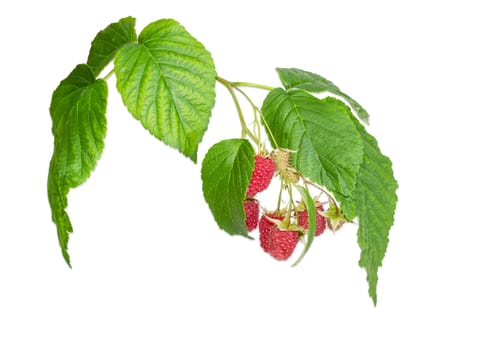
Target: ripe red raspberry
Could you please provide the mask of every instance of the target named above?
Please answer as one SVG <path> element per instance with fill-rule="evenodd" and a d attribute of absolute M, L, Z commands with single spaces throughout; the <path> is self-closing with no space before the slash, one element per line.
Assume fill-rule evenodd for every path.
<path fill-rule="evenodd" d="M 284 217 L 279 215 L 273 214 L 266 214 L 262 216 L 258 225 L 260 234 L 260 244 L 264 251 L 268 253 L 271 249 L 271 242 L 270 235 L 271 237 L 271 232 L 277 225 L 268 219 L 270 218 L 283 221 Z"/>
<path fill-rule="evenodd" d="M 271 158 L 267 158 L 261 155 L 255 155 L 255 165 L 246 194 L 247 197 L 253 197 L 258 193 L 264 191 L 268 187 L 275 172 L 275 167 L 274 163 Z"/>
<path fill-rule="evenodd" d="M 292 254 L 298 242 L 298 232 L 296 231 L 282 230 L 273 222 L 266 217 L 270 217 L 274 219 L 283 220 L 282 216 L 273 215 L 267 214 L 269 215 L 263 215 L 259 223 L 260 239 L 260 244 L 264 251 L 268 253 L 277 260 L 287 260 Z"/>
<path fill-rule="evenodd" d="M 287 260 L 293 253 L 298 242 L 298 232 L 296 231 L 281 230 L 276 228 L 272 232 L 271 236 L 272 246 L 269 254 L 273 257 L 278 260 Z"/>
<path fill-rule="evenodd" d="M 248 199 L 244 201 L 244 208 L 245 212 L 246 220 L 245 222 L 248 230 L 248 232 L 252 231 L 257 227 L 259 219 L 259 204 L 257 200 L 252 199 Z"/>
<path fill-rule="evenodd" d="M 321 204 L 316 204 L 315 208 L 316 210 L 316 227 L 315 236 L 319 236 L 320 235 L 325 231 L 326 225 L 326 218 L 319 214 L 319 211 L 323 212 L 323 205 Z M 306 229 L 308 229 L 308 210 L 304 210 L 298 213 L 298 215 L 299 225 Z"/>

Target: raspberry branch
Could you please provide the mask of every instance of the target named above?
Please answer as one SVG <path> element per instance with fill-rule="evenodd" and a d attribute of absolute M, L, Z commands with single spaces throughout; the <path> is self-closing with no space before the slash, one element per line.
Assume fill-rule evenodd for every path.
<path fill-rule="evenodd" d="M 247 82 L 232 82 L 231 84 L 236 87 L 249 87 L 256 88 L 264 90 L 271 91 L 275 89 L 276 88 L 265 85 Z"/>
<path fill-rule="evenodd" d="M 261 248 L 277 260 L 288 260 L 299 242 L 304 243 L 303 251 L 293 266 L 302 261 L 314 239 L 328 228 L 334 231 L 357 217 L 358 241 L 361 251 L 359 265 L 366 270 L 370 297 L 376 302 L 377 273 L 386 252 L 389 230 L 393 224 L 397 198 L 397 186 L 390 159 L 381 153 L 375 138 L 366 131 L 364 124 L 368 124 L 369 116 L 363 108 L 329 80 L 314 73 L 295 68 L 276 68 L 282 87 L 277 87 L 242 81 L 232 82 L 218 76 L 211 53 L 180 24 L 172 19 L 161 19 L 146 25 L 138 36 L 134 18 L 128 17 L 113 23 L 98 33 L 92 42 L 86 63 L 77 65 L 53 92 L 50 108 L 54 149 L 48 173 L 48 197 L 63 256 L 70 267 L 68 241 L 73 229 L 67 210 L 69 191 L 83 184 L 96 167 L 105 145 L 108 79 L 115 74 L 117 90 L 131 115 L 156 138 L 196 163 L 199 146 L 208 127 L 215 101 L 217 83 L 225 87 L 233 100 L 241 128 L 241 137 L 220 141 L 211 146 L 203 159 L 201 173 L 203 194 L 217 224 L 225 232 L 250 238 L 249 233 L 259 227 Z M 264 209 L 256 196 L 270 187 L 274 177 L 278 178 L 280 188 L 274 211 Z M 268 92 L 259 107 L 245 90 L 254 88 Z M 242 97 L 251 107 L 253 121 L 246 119 L 240 101 Z M 99 77 L 110 62 L 112 66 L 103 78 Z M 323 193 L 329 200 L 323 203 L 318 200 Z"/>
<path fill-rule="evenodd" d="M 234 102 L 242 129 L 242 137 L 243 139 L 246 135 L 247 136 L 254 142 L 258 144 L 259 142 L 256 136 L 251 132 L 247 126 L 243 113 L 243 112 L 238 99 L 236 95 L 233 87 L 231 83 L 228 81 L 218 76 L 217 75 L 216 80 L 227 88 Z"/>

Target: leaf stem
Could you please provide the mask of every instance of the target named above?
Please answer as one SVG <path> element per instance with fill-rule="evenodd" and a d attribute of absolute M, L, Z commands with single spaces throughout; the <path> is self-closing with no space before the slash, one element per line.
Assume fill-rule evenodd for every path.
<path fill-rule="evenodd" d="M 259 89 L 271 91 L 275 89 L 276 88 L 272 87 L 266 85 L 253 83 L 247 82 L 231 82 L 232 86 L 237 87 L 248 87 L 257 88 Z"/>
<path fill-rule="evenodd" d="M 309 185 L 315 188 L 323 193 L 327 195 L 327 196 L 333 203 L 337 208 L 338 206 L 338 205 L 336 201 L 329 191 L 328 191 L 322 187 L 308 180 L 302 176 L 301 177 L 307 189 L 308 189 L 307 185 Z"/>
<path fill-rule="evenodd" d="M 115 70 L 113 69 L 103 78 L 105 81 L 109 81 L 108 80 L 115 72 Z"/>
<path fill-rule="evenodd" d="M 240 104 L 238 99 L 235 93 L 232 83 L 218 76 L 217 75 L 216 80 L 227 88 L 233 100 L 236 107 L 239 119 L 242 129 L 242 136 L 247 135 L 252 141 L 258 145 L 259 143 L 256 136 L 250 131 L 246 124 Z"/>
<path fill-rule="evenodd" d="M 279 148 L 279 146 L 272 132 L 272 131 L 268 125 L 265 120 L 265 118 L 261 111 L 262 110 L 259 110 L 259 114 L 261 118 L 263 123 L 264 123 L 265 127 L 266 130 L 269 135 L 269 136 L 273 143 L 274 147 L 275 148 Z"/>
<path fill-rule="evenodd" d="M 282 178 L 281 177 L 280 185 L 280 189 L 278 198 L 277 211 L 279 212 L 281 208 L 282 198 L 282 194 L 285 187 L 285 184 Z"/>
<path fill-rule="evenodd" d="M 276 148 L 280 148 L 279 147 L 275 139 L 271 130 L 265 122 L 265 119 L 260 109 L 246 93 L 237 86 L 234 86 L 234 90 L 235 89 L 243 95 L 248 102 L 260 116 L 266 127 L 266 129 L 272 142 L 275 147 Z M 259 120 L 255 120 L 256 123 L 258 123 L 258 128 L 260 125 Z"/>
<path fill-rule="evenodd" d="M 288 221 L 288 225 L 289 227 L 289 222 L 291 214 L 291 213 L 296 207 L 293 197 L 293 193 L 292 189 L 293 189 L 292 185 L 286 183 L 286 187 L 288 191 L 289 197 L 288 208 L 286 216 L 286 218 Z"/>

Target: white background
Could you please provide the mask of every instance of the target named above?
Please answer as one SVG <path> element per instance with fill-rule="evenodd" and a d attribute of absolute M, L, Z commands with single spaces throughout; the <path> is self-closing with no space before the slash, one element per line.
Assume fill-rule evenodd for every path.
<path fill-rule="evenodd" d="M 0 349 L 419 349 L 495 349 L 496 316 L 494 197 L 496 62 L 495 43 L 496 23 L 491 1 L 286 1 L 282 2 L 142 1 L 113 2 L 28 1 L 2 2 L 1 9 L 0 102 Z M 218 229 L 201 195 L 200 168 L 153 138 L 128 114 L 115 90 L 115 77 L 109 81 L 108 131 L 105 152 L 89 181 L 69 194 L 69 211 L 75 230 L 69 244 L 74 269 L 67 268 L 60 254 L 46 195 L 46 178 L 52 150 L 51 122 L 48 110 L 52 91 L 77 63 L 84 62 L 93 36 L 108 24 L 129 15 L 137 18 L 137 31 L 158 18 L 176 18 L 212 52 L 219 75 L 228 79 L 278 85 L 274 67 L 298 67 L 324 75 L 361 103 L 371 114 L 370 132 L 376 136 L 383 152 L 392 158 L 399 185 L 399 202 L 387 254 L 379 273 L 378 304 L 375 309 L 368 296 L 364 270 L 359 268 L 355 228 L 319 237 L 300 266 L 291 269 L 290 264 L 277 262 L 261 251 L 258 242 L 229 236 Z M 240 136 L 235 111 L 227 93 L 219 85 L 216 106 L 199 154 L 200 163 L 208 147 L 222 138 Z"/>

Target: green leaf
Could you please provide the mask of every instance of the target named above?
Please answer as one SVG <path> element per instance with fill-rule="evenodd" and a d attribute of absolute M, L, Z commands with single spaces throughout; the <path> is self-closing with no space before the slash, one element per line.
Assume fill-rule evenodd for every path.
<path fill-rule="evenodd" d="M 230 234 L 248 235 L 245 222 L 244 201 L 246 193 L 254 167 L 254 150 L 250 143 L 245 139 L 231 139 L 224 140 L 212 146 L 207 153 L 202 163 L 201 174 L 203 186 L 203 193 L 206 201 L 219 227 Z"/>
<path fill-rule="evenodd" d="M 308 214 L 308 230 L 304 249 L 299 257 L 296 261 L 292 266 L 293 268 L 300 263 L 308 251 L 313 242 L 315 234 L 316 228 L 316 209 L 312 198 L 308 190 L 308 188 L 300 186 L 295 186 L 300 193 L 305 204 Z"/>
<path fill-rule="evenodd" d="M 378 271 L 387 250 L 389 230 L 393 224 L 397 198 L 396 191 L 398 184 L 394 177 L 391 160 L 382 154 L 376 141 L 354 117 L 353 119 L 357 129 L 363 139 L 364 151 L 363 162 L 359 171 L 357 183 L 357 197 L 356 202 L 359 225 L 358 234 L 358 241 L 361 251 L 359 265 L 367 271 L 367 280 L 369 284 L 369 294 L 375 305 L 377 301 L 377 293 Z"/>
<path fill-rule="evenodd" d="M 48 179 L 48 197 L 52 214 L 52 220 L 56 225 L 58 239 L 62 254 L 67 264 L 71 267 L 70 257 L 68 253 L 68 249 L 69 233 L 73 232 L 72 224 L 65 210 L 68 204 L 67 201 L 67 196 L 70 188 L 61 184 L 57 178 L 56 163 L 55 157 L 52 157 L 50 164 Z"/>
<path fill-rule="evenodd" d="M 124 45 L 137 40 L 137 36 L 135 30 L 135 19 L 132 17 L 127 17 L 109 25 L 103 30 L 98 33 L 92 42 L 88 58 L 87 63 L 93 70 L 95 76 L 98 76 L 105 67 L 114 57 L 117 51 Z"/>
<path fill-rule="evenodd" d="M 178 23 L 170 18 L 150 23 L 140 34 L 138 42 L 125 45 L 117 52 L 114 63 L 117 80 L 117 87 L 129 111 L 151 134 L 179 151 L 196 162 L 198 146 L 206 130 L 215 100 L 215 80 L 216 74 L 214 64 L 209 52 Z"/>
<path fill-rule="evenodd" d="M 305 90 L 309 92 L 319 93 L 320 92 L 328 92 L 341 97 L 346 101 L 347 101 L 357 114 L 360 119 L 368 125 L 369 119 L 369 114 L 364 108 L 353 99 L 344 93 L 334 84 L 320 75 L 299 69 L 293 68 L 275 68 L 284 87 L 288 90 L 296 88 Z"/>
<path fill-rule="evenodd" d="M 52 132 L 54 136 L 54 149 L 50 165 L 48 177 L 48 197 L 52 212 L 52 219 L 57 227 L 59 242 L 65 260 L 70 265 L 70 260 L 67 250 L 69 235 L 73 230 L 70 220 L 65 210 L 67 206 L 67 196 L 70 188 L 74 188 L 84 183 L 94 169 L 103 151 L 106 131 L 106 121 L 105 114 L 107 102 L 107 83 L 103 80 L 95 80 L 92 69 L 88 65 L 80 64 L 59 85 L 53 93 L 50 108 L 50 112 L 52 120 Z"/>
<path fill-rule="evenodd" d="M 355 189 L 358 171 L 363 157 L 363 148 L 361 138 L 349 116 L 349 108 L 342 102 L 336 99 L 328 98 L 322 101 L 302 90 L 286 91 L 278 87 L 270 92 L 263 103 L 262 112 L 267 133 L 273 135 L 274 141 L 279 147 L 295 151 L 292 156 L 292 163 L 295 168 L 312 181 L 325 187 L 336 195 L 339 200 L 355 200 Z"/>

